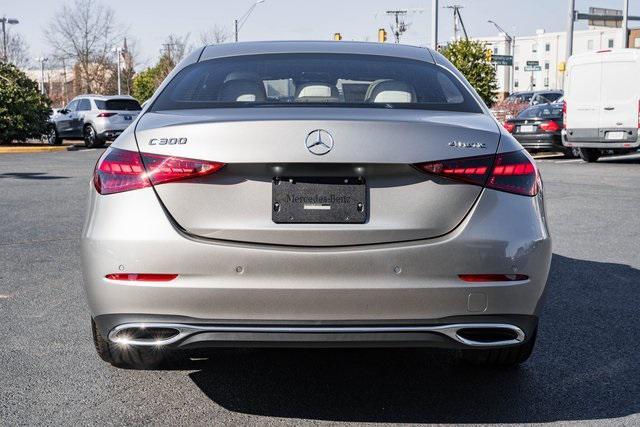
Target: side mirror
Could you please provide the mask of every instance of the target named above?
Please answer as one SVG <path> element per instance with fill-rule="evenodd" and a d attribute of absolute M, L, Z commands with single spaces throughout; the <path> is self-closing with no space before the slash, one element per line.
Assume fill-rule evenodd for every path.
<path fill-rule="evenodd" d="M 62 109 L 61 110 L 60 108 L 59 113 L 65 115 L 69 113 L 69 112 L 70 111 L 65 108 Z"/>

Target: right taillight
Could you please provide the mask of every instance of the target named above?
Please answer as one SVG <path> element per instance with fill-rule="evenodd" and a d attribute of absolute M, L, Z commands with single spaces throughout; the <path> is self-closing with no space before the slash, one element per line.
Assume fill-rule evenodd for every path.
<path fill-rule="evenodd" d="M 489 188 L 510 193 L 529 196 L 535 196 L 541 188 L 541 180 L 537 169 L 533 161 L 524 150 L 514 152 L 500 153 L 494 156 L 483 156 L 421 163 L 414 166 L 422 171 L 429 174 L 436 175 L 470 184 L 485 186 Z"/>
<path fill-rule="evenodd" d="M 134 190 L 165 183 L 179 181 L 211 174 L 221 169 L 225 163 L 182 158 L 163 155 L 151 154 L 113 148 L 109 148 L 99 160 L 94 171 L 93 183 L 95 188 L 100 194 L 105 195 Z"/>
<path fill-rule="evenodd" d="M 562 122 L 563 120 L 562 126 L 565 130 L 567 127 L 567 105 L 566 101 L 563 101 L 562 110 Z"/>
<path fill-rule="evenodd" d="M 550 120 L 542 123 L 539 126 L 543 131 L 548 132 L 556 132 L 560 130 L 561 130 L 561 126 L 555 121 L 554 120 Z"/>

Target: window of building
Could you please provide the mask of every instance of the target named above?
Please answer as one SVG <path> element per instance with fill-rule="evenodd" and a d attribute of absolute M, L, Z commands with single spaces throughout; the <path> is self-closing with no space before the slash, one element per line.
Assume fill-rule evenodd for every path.
<path fill-rule="evenodd" d="M 537 43 L 534 43 L 532 46 L 532 53 L 537 53 L 538 49 L 538 47 Z"/>
<path fill-rule="evenodd" d="M 590 39 L 590 40 L 587 41 L 587 50 L 593 50 L 594 48 L 594 41 Z"/>
<path fill-rule="evenodd" d="M 550 43 L 546 43 L 545 46 L 545 52 L 550 52 L 551 47 Z"/>
<path fill-rule="evenodd" d="M 517 88 L 519 87 L 519 82 L 520 81 L 516 80 L 514 82 L 514 87 Z"/>
<path fill-rule="evenodd" d="M 544 69 L 547 70 L 551 69 L 550 68 L 550 64 L 549 61 L 546 61 L 544 65 Z"/>
<path fill-rule="evenodd" d="M 636 38 L 634 41 L 634 47 L 636 48 L 640 48 L 640 38 Z"/>
<path fill-rule="evenodd" d="M 544 85 L 545 87 L 549 87 L 549 79 L 550 78 L 546 77 L 544 79 Z"/>
<path fill-rule="evenodd" d="M 608 48 L 613 48 L 615 47 L 615 43 L 614 39 L 609 39 L 608 42 Z"/>
<path fill-rule="evenodd" d="M 515 71 L 519 71 L 519 63 L 516 62 L 515 61 L 514 66 Z M 640 40 L 639 38 L 638 40 Z"/>

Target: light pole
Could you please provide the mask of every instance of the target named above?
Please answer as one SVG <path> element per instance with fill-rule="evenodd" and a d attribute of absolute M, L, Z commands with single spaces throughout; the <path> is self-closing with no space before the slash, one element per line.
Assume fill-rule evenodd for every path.
<path fill-rule="evenodd" d="M 431 28 L 432 36 L 431 34 L 432 47 L 434 50 L 438 50 L 438 0 L 432 0 L 432 24 Z"/>
<path fill-rule="evenodd" d="M 124 52 L 126 52 L 126 50 L 120 47 L 116 47 L 112 49 L 112 52 L 115 52 L 117 56 L 117 87 L 118 95 L 121 95 L 121 57 Z"/>
<path fill-rule="evenodd" d="M 2 22 L 3 44 L 3 61 L 8 63 L 7 46 L 6 24 L 14 25 L 19 23 L 19 20 L 12 18 L 6 18 L 6 16 L 1 18 L 0 17 L 1 24 Z"/>
<path fill-rule="evenodd" d="M 239 32 L 257 5 L 265 2 L 265 0 L 256 0 L 254 4 L 248 9 L 246 13 L 239 18 L 234 20 L 234 24 L 235 42 L 239 42 Z"/>
<path fill-rule="evenodd" d="M 567 29 L 566 59 L 567 61 L 573 52 L 573 38 L 575 15 L 575 0 L 568 0 L 568 14 Z"/>
<path fill-rule="evenodd" d="M 513 84 L 515 77 L 515 72 L 514 68 L 515 60 L 515 39 L 503 29 L 497 23 L 492 20 L 486 22 L 493 24 L 500 32 L 504 33 L 505 37 L 505 50 L 507 53 L 511 53 L 512 59 L 512 63 L 509 69 L 509 73 L 508 74 L 509 78 L 508 84 L 505 84 L 505 88 L 508 87 L 509 93 L 513 93 Z"/>
<path fill-rule="evenodd" d="M 40 62 L 41 70 L 41 92 L 44 96 L 46 93 L 45 89 L 44 72 L 44 65 L 48 60 L 48 58 L 44 57 L 39 57 L 34 59 L 39 62 Z"/>

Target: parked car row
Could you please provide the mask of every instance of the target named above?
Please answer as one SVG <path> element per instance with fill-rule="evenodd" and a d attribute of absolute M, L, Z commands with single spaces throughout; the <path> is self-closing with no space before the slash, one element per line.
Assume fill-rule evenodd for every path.
<path fill-rule="evenodd" d="M 611 154 L 618 155 L 636 152 L 640 146 L 638 135 L 640 124 L 640 56 L 636 49 L 602 50 L 601 51 L 572 56 L 568 62 L 565 87 L 567 93 L 552 102 L 541 104 L 533 100 L 550 100 L 542 93 L 513 93 L 504 105 L 525 105 L 524 109 L 511 117 L 506 116 L 502 121 L 506 129 L 529 151 L 559 151 L 568 156 L 580 156 L 584 161 L 594 162 L 604 155 Z"/>
<path fill-rule="evenodd" d="M 64 108 L 53 112 L 51 117 L 48 138 L 49 144 L 56 145 L 61 144 L 63 139 L 84 140 L 85 146 L 89 148 L 101 147 L 108 141 L 112 141 L 124 131 L 139 114 L 141 107 L 137 100 L 129 96 L 82 95 L 75 98 Z"/>

